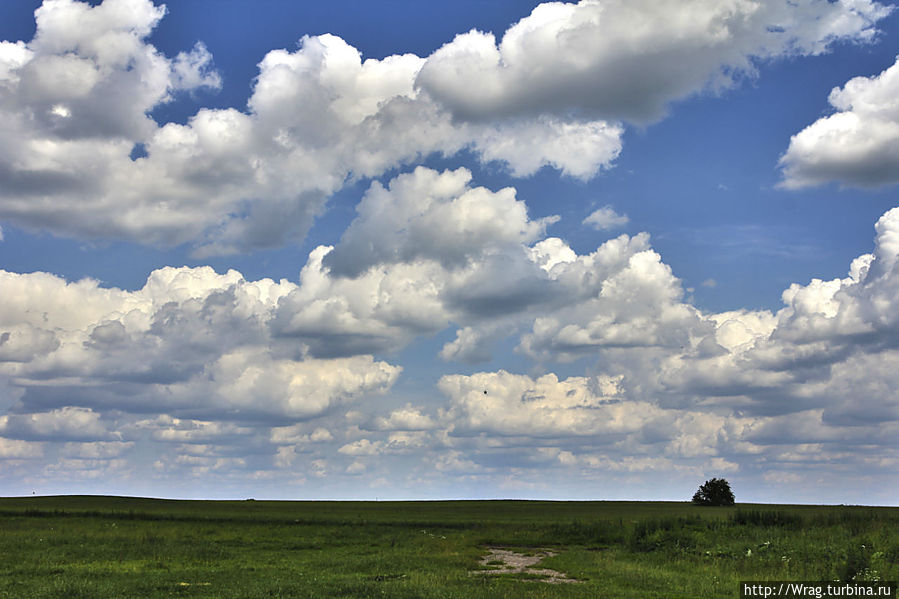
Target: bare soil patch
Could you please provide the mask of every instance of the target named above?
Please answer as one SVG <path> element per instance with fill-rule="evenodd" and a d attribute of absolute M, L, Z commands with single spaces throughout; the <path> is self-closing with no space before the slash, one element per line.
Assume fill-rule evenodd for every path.
<path fill-rule="evenodd" d="M 471 574 L 486 574 L 490 575 L 503 574 L 518 574 L 535 578 L 526 578 L 522 580 L 541 582 L 553 584 L 578 583 L 578 580 L 570 578 L 565 574 L 552 569 L 535 567 L 545 558 L 557 555 L 554 551 L 546 549 L 537 549 L 529 550 L 525 553 L 520 552 L 501 547 L 487 547 L 489 553 L 482 557 L 480 563 L 485 569 L 479 570 Z"/>

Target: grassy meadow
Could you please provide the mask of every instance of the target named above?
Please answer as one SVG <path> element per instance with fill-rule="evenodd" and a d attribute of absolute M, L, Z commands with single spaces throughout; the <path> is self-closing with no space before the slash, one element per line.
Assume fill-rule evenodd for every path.
<path fill-rule="evenodd" d="M 261 598 L 265 597 L 520 598 L 536 597 L 737 598 L 740 580 L 899 580 L 899 508 L 739 505 L 732 507 L 697 507 L 685 502 L 552 502 L 528 501 L 358 502 L 181 501 L 109 497 L 68 496 L 0 499 L 0 597 L 118 598 L 127 597 Z M 562 572 L 577 583 L 548 584 L 532 573 L 488 574 L 479 561 L 496 545 L 526 553 L 542 548 L 555 552 L 538 566 Z"/>

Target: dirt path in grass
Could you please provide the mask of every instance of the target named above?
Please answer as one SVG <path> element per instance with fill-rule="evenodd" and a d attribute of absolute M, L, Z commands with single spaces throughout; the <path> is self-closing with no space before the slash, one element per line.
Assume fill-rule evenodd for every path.
<path fill-rule="evenodd" d="M 534 567 L 546 557 L 551 557 L 558 554 L 550 550 L 544 549 L 531 550 L 526 554 L 499 547 L 488 547 L 489 553 L 481 559 L 480 564 L 488 569 L 475 571 L 475 573 L 488 574 L 521 574 L 534 576 L 539 578 L 525 579 L 553 584 L 572 583 L 579 582 L 562 573 L 551 569 Z"/>

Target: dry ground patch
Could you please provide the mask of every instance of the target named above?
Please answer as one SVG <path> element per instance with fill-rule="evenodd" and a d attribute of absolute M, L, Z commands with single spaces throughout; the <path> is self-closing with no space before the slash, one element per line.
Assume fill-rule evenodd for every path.
<path fill-rule="evenodd" d="M 472 573 L 475 574 L 516 574 L 526 576 L 525 580 L 532 580 L 552 584 L 575 583 L 579 581 L 553 569 L 535 567 L 545 558 L 557 555 L 554 551 L 546 549 L 533 549 L 521 552 L 502 547 L 488 547 L 488 554 L 481 558 L 480 564 L 484 569 Z"/>

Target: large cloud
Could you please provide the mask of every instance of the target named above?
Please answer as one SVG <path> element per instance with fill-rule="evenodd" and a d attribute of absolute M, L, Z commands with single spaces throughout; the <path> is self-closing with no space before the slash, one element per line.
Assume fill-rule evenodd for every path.
<path fill-rule="evenodd" d="M 798 188 L 835 181 L 854 186 L 872 187 L 899 183 L 899 90 L 899 57 L 894 64 L 876 76 L 853 78 L 841 88 L 833 88 L 828 101 L 838 112 L 818 120 L 792 137 L 788 148 L 780 162 L 784 177 L 783 186 L 790 188 Z"/>
<path fill-rule="evenodd" d="M 304 235 L 330 194 L 343 186 L 349 176 L 377 176 L 387 169 L 434 152 L 452 153 L 471 146 L 487 160 L 505 160 L 517 174 L 528 174 L 548 164 L 577 176 L 588 176 L 618 155 L 621 129 L 614 124 L 570 122 L 550 115 L 507 123 L 453 124 L 451 115 L 413 87 L 423 59 L 410 54 L 362 61 L 359 51 L 334 35 L 303 38 L 297 51 L 274 50 L 263 58 L 246 111 L 201 109 L 184 124 L 156 124 L 147 114 L 182 89 L 215 88 L 221 83 L 202 44 L 169 60 L 144 40 L 164 12 L 147 0 L 108 0 L 96 8 L 72 1 L 48 3 L 37 12 L 37 34 L 30 44 L 4 42 L 0 48 L 0 107 L 4 124 L 0 132 L 0 147 L 8 158 L 0 163 L 4 191 L 0 199 L 0 216 L 20 225 L 83 237 L 120 238 L 165 245 L 193 242 L 201 254 L 273 245 Z M 86 19 L 90 24 L 80 37 L 67 31 L 73 19 Z"/>
<path fill-rule="evenodd" d="M 280 302 L 273 326 L 277 334 L 305 344 L 313 355 L 327 357 L 398 349 L 418 335 L 436 333 L 454 323 L 460 327 L 456 339 L 444 348 L 442 357 L 469 362 L 489 354 L 488 344 L 536 321 L 534 334 L 522 343 L 531 355 L 587 352 L 599 346 L 649 346 L 682 344 L 690 326 L 699 326 L 696 311 L 680 302 L 680 283 L 649 245 L 648 235 L 622 236 L 607 242 L 590 255 L 578 256 L 560 238 L 544 238 L 544 227 L 557 217 L 530 220 L 524 203 L 515 199 L 514 189 L 492 190 L 469 187 L 470 173 L 464 169 L 440 173 L 419 166 L 414 172 L 397 176 L 386 188 L 375 182 L 358 207 L 358 214 L 337 246 L 316 248 L 302 271 L 301 284 Z"/>
<path fill-rule="evenodd" d="M 667 103 L 707 87 L 719 89 L 731 85 L 735 77 L 754 72 L 753 61 L 789 54 L 818 54 L 836 39 L 868 40 L 874 33 L 873 24 L 890 10 L 874 2 L 828 2 L 820 0 L 749 2 L 738 0 L 700 0 L 676 1 L 636 0 L 583 0 L 575 4 L 552 2 L 539 5 L 533 12 L 506 31 L 498 45 L 492 34 L 474 31 L 458 36 L 433 54 L 422 69 L 417 83 L 462 118 L 489 119 L 553 112 L 559 114 L 573 113 L 594 118 L 643 122 L 663 116 Z"/>
<path fill-rule="evenodd" d="M 326 443 L 334 440 L 321 423 L 341 422 L 347 407 L 384 394 L 394 385 L 402 369 L 363 353 L 329 359 L 313 357 L 308 347 L 290 338 L 272 336 L 271 325 L 280 301 L 297 289 L 297 284 L 267 280 L 247 281 L 235 271 L 217 275 L 210 267 L 154 270 L 141 290 L 129 291 L 103 288 L 94 280 L 72 282 L 44 273 L 20 274 L 0 272 L 0 294 L 5 298 L 0 313 L 0 403 L 6 413 L 0 417 L 0 473 L 14 478 L 69 486 L 110 476 L 126 485 L 167 484 L 184 475 L 222 478 L 265 477 L 285 466 L 287 452 L 302 451 L 303 439 Z M 152 458 L 156 478 L 140 481 L 126 474 Z M 24 464 L 43 457 L 44 469 Z M 339 442 L 350 441 L 341 433 Z"/>
<path fill-rule="evenodd" d="M 306 359 L 306 350 L 291 342 L 273 341 L 268 326 L 279 301 L 297 285 L 267 280 L 248 282 L 233 270 L 222 276 L 207 268 L 160 269 L 152 273 L 143 289 L 133 292 L 102 288 L 92 280 L 69 283 L 52 275 L 0 273 L 0 287 L 6 300 L 0 314 L 0 358 L 0 371 L 20 393 L 13 413 L 49 406 L 82 406 L 86 409 L 119 409 L 134 413 L 161 411 L 196 414 L 233 414 L 244 419 L 272 418 L 305 419 L 320 416 L 338 403 L 390 388 L 401 369 L 363 355 L 335 360 Z M 26 421 L 15 415 L 3 423 L 1 435 L 14 431 L 55 431 L 53 422 L 85 418 L 88 412 L 50 412 Z"/>
<path fill-rule="evenodd" d="M 67 407 L 48 412 L 28 414 L 27 415 L 13 414 L 0 417 L 0 434 L 8 438 L 30 440 L 41 440 L 68 441 L 105 439 L 114 436 L 100 421 L 100 414 L 86 408 L 75 408 Z"/>
<path fill-rule="evenodd" d="M 528 219 L 526 205 L 515 198 L 515 188 L 506 188 L 494 193 L 482 187 L 470 188 L 471 173 L 465 168 L 441 173 L 419 166 L 413 173 L 395 178 L 386 189 L 378 183 L 373 184 L 357 207 L 357 217 L 343 235 L 340 244 L 324 261 L 336 275 L 355 275 L 376 264 L 404 262 L 426 259 L 441 263 L 445 267 L 464 266 L 469 260 L 480 259 L 485 252 L 531 242 L 543 236 L 545 226 L 558 218 L 548 218 L 535 222 Z"/>
<path fill-rule="evenodd" d="M 383 351 L 399 348 L 418 335 L 436 333 L 454 322 L 466 324 L 504 316 L 517 317 L 529 307 L 545 303 L 554 292 L 528 246 L 543 235 L 545 226 L 556 218 L 530 220 L 525 204 L 515 198 L 515 189 L 508 188 L 496 192 L 470 185 L 471 173 L 465 169 L 441 172 L 421 167 L 398 176 L 385 187 L 374 182 L 357 208 L 358 214 L 336 246 L 315 248 L 301 274 L 301 285 L 281 301 L 273 327 L 277 334 L 306 343 L 312 355 L 327 356 Z"/>
<path fill-rule="evenodd" d="M 589 178 L 611 163 L 621 151 L 622 119 L 642 122 L 659 116 L 668 102 L 705 88 L 729 85 L 736 72 L 751 72 L 753 59 L 823 52 L 833 40 L 866 40 L 887 9 L 869 0 L 840 2 L 652 2 L 584 1 L 578 4 L 544 3 L 507 31 L 498 47 L 488 34 L 473 32 L 458 37 L 427 58 L 409 54 L 364 60 L 356 49 L 334 34 L 302 38 L 297 51 L 273 50 L 262 58 L 247 109 L 201 109 L 184 124 L 156 123 L 148 114 L 183 90 L 216 89 L 221 83 L 202 44 L 169 59 L 145 41 L 165 11 L 148 0 L 107 0 L 96 7 L 72 0 L 49 0 L 36 12 L 37 32 L 31 42 L 0 42 L 0 218 L 21 226 L 85 238 L 118 238 L 160 245 L 194 244 L 199 255 L 276 245 L 303 237 L 329 196 L 352 178 L 375 176 L 434 152 L 452 154 L 467 147 L 486 161 L 503 160 L 515 175 L 527 175 L 546 165 L 576 177 Z"/>
<path fill-rule="evenodd" d="M 459 443 L 463 438 L 484 437 L 490 439 L 489 447 L 496 451 L 513 449 L 523 451 L 533 459 L 547 457 L 558 464 L 608 470 L 637 470 L 669 468 L 675 463 L 701 465 L 712 459 L 724 460 L 742 452 L 743 433 L 759 420 L 751 418 L 718 415 L 699 409 L 691 410 L 664 408 L 652 402 L 628 399 L 621 376 L 572 377 L 561 380 L 551 373 L 537 378 L 500 371 L 493 373 L 483 372 L 468 376 L 449 375 L 442 378 L 438 387 L 450 398 L 450 407 L 445 416 L 450 438 Z"/>
<path fill-rule="evenodd" d="M 783 293 L 784 307 L 775 315 L 768 313 L 733 313 L 713 316 L 717 326 L 714 339 L 719 350 L 693 361 L 688 371 L 705 385 L 732 390 L 767 390 L 779 399 L 780 409 L 788 411 L 812 402 L 822 407 L 840 404 L 843 394 L 832 390 L 834 386 L 839 386 L 847 365 L 862 360 L 869 364 L 877 379 L 882 379 L 883 369 L 873 364 L 889 365 L 895 363 L 897 328 L 896 310 L 899 252 L 899 209 L 893 208 L 877 221 L 875 252 L 854 259 L 847 278 L 824 281 L 815 278 L 807 285 L 794 284 Z M 883 406 L 890 414 L 894 410 L 888 402 Z M 886 402 L 889 394 L 878 394 Z M 697 346 L 707 342 L 704 338 Z"/>
<path fill-rule="evenodd" d="M 642 234 L 632 238 L 624 235 L 604 244 L 592 254 L 556 264 L 549 275 L 566 289 L 569 302 L 561 311 L 539 317 L 534 321 L 532 332 L 523 338 L 523 349 L 534 356 L 547 355 L 557 357 L 571 356 L 605 347 L 681 347 L 702 329 L 701 317 L 694 308 L 681 302 L 683 292 L 680 282 L 656 252 L 648 247 L 648 235 Z"/>

